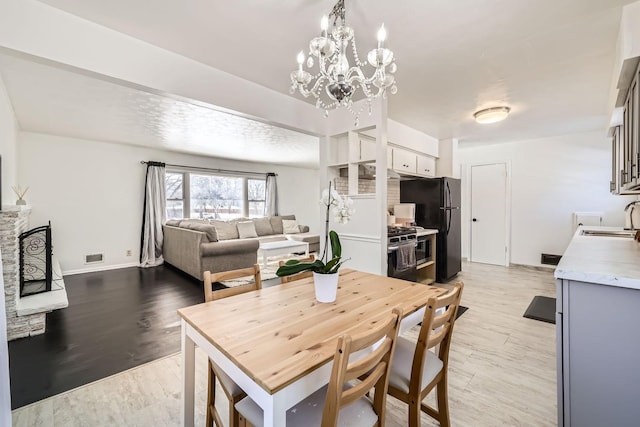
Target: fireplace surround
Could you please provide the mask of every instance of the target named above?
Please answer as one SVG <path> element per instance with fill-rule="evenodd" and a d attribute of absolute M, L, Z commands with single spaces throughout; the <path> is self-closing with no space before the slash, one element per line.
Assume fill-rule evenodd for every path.
<path fill-rule="evenodd" d="M 45 333 L 46 313 L 52 310 L 67 307 L 68 301 L 60 269 L 54 257 L 51 257 L 52 280 L 50 287 L 51 291 L 20 297 L 20 235 L 28 230 L 31 206 L 13 206 L 5 205 L 0 212 L 0 248 L 2 260 L 6 315 L 7 319 L 7 339 L 11 340 Z"/>

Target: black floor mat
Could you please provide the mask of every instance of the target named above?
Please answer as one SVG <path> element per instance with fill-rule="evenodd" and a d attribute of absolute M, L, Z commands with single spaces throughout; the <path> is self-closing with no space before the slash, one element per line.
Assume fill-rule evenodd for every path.
<path fill-rule="evenodd" d="M 556 299 L 554 298 L 543 296 L 535 296 L 523 315 L 523 317 L 550 323 L 555 324 L 556 304 Z"/>
<path fill-rule="evenodd" d="M 456 320 L 464 314 L 469 308 L 464 306 L 459 306 L 456 315 Z"/>

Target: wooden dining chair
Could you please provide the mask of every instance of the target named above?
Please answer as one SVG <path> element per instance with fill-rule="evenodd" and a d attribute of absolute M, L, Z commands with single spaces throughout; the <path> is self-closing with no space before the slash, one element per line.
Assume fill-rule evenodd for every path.
<path fill-rule="evenodd" d="M 259 264 L 256 264 L 252 267 L 248 268 L 216 273 L 204 272 L 204 282 L 205 302 L 208 302 L 260 289 L 262 288 L 261 276 Z M 220 381 L 221 388 L 229 401 L 229 422 L 232 427 L 240 427 L 240 416 L 235 408 L 235 404 L 242 400 L 246 395 L 239 386 L 209 359 L 208 364 L 208 386 L 207 401 L 206 426 L 209 427 L 215 422 L 215 426 L 224 427 L 215 405 L 216 379 L 217 377 Z M 225 280 L 235 279 L 252 276 L 254 277 L 254 283 L 213 291 L 213 284 L 217 282 L 221 282 Z"/>
<path fill-rule="evenodd" d="M 408 404 L 409 408 L 408 423 L 409 427 L 416 427 L 420 426 L 421 411 L 438 420 L 441 427 L 450 427 L 450 421 L 448 403 L 448 381 L 447 376 L 450 344 L 457 312 L 464 284 L 458 281 L 452 290 L 439 297 L 432 297 L 428 301 L 417 343 L 403 337 L 399 337 L 391 368 L 388 391 L 390 395 Z M 437 410 L 427 405 L 421 401 L 437 386 Z"/>
<path fill-rule="evenodd" d="M 332 370 L 328 385 L 318 390 L 287 411 L 285 425 L 306 427 L 311 426 L 333 427 L 340 426 L 383 426 L 386 412 L 386 391 L 388 384 L 390 363 L 392 359 L 402 314 L 401 308 L 394 308 L 391 315 L 374 324 L 372 328 L 354 335 L 342 335 L 338 339 Z M 242 416 L 255 427 L 263 426 L 263 411 L 251 398 L 246 397 L 235 406 Z M 376 343 L 380 344 L 363 358 L 350 362 L 349 357 L 355 352 L 372 347 Z M 372 401 L 367 394 L 373 387 L 375 391 Z"/>
<path fill-rule="evenodd" d="M 280 277 L 282 284 L 301 279 L 311 277 L 313 276 L 313 272 L 311 271 L 304 272 L 292 275 Z M 304 263 L 311 263 L 315 261 L 315 257 L 312 253 L 309 257 L 298 260 Z M 279 266 L 285 265 L 287 261 L 280 261 Z"/>

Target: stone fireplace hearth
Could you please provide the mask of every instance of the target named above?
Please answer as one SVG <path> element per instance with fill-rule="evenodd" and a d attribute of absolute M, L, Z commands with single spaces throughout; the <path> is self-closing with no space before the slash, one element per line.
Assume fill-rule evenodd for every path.
<path fill-rule="evenodd" d="M 3 275 L 7 324 L 7 338 L 10 340 L 45 333 L 46 313 L 55 309 L 67 307 L 68 303 L 66 292 L 59 267 L 55 261 L 53 262 L 54 280 L 51 291 L 20 298 L 20 280 L 19 235 L 29 229 L 29 216 L 32 209 L 28 206 L 3 206 L 0 212 L 0 249 L 2 256 Z"/>

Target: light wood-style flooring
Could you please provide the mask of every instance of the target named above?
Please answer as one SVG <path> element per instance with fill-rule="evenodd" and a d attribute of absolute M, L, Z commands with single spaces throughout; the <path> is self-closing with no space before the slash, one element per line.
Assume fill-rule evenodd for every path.
<path fill-rule="evenodd" d="M 451 419 L 453 427 L 525 426 L 540 427 L 557 425 L 556 392 L 555 325 L 521 317 L 534 295 L 556 296 L 552 272 L 520 267 L 509 268 L 465 263 L 460 278 L 466 283 L 461 304 L 470 308 L 456 323 L 450 357 L 450 401 Z M 13 426 L 180 426 L 181 355 L 175 354 L 13 411 Z M 206 391 L 206 356 L 197 350 L 196 425 L 204 426 L 204 411 Z M 393 398 L 388 398 L 387 427 L 406 426 L 406 407 Z M 437 426 L 436 422 L 423 415 L 423 426 Z M 227 403 L 220 397 L 218 404 L 224 409 Z M 406 333 L 415 335 L 417 331 L 413 330 Z"/>

